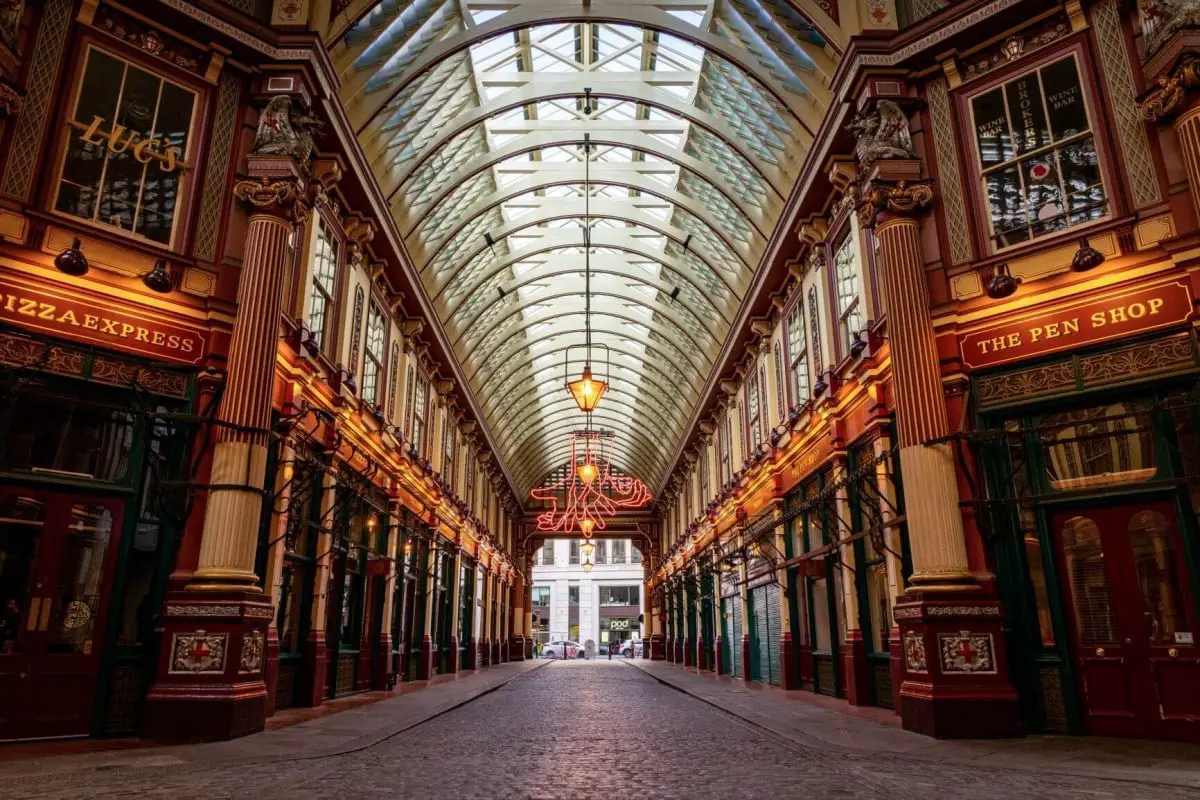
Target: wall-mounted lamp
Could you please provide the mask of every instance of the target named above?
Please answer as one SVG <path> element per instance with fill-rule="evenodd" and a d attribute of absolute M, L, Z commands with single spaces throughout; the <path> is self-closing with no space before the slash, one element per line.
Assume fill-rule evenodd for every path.
<path fill-rule="evenodd" d="M 856 358 L 860 356 L 866 349 L 869 344 L 863 335 L 865 331 L 857 331 L 852 334 L 852 339 L 849 350 L 851 355 Z"/>
<path fill-rule="evenodd" d="M 986 286 L 986 295 L 992 299 L 1004 299 L 1014 294 L 1022 280 L 1012 276 L 1007 263 L 999 263 L 993 269 L 993 273 Z"/>
<path fill-rule="evenodd" d="M 351 391 L 357 393 L 358 388 L 355 379 L 348 369 L 339 365 L 338 371 L 333 376 L 333 383 L 341 387 L 345 387 Z"/>
<path fill-rule="evenodd" d="M 90 268 L 87 258 L 82 252 L 80 238 L 74 238 L 70 247 L 59 253 L 54 260 L 54 264 L 57 269 L 65 274 L 73 276 L 81 276 L 86 274 Z"/>
<path fill-rule="evenodd" d="M 1076 272 L 1085 272 L 1095 268 L 1104 263 L 1105 259 L 1104 254 L 1090 246 L 1086 237 L 1079 238 L 1079 247 L 1074 256 L 1071 263 L 1071 269 Z"/>
<path fill-rule="evenodd" d="M 142 276 L 143 283 L 151 290 L 160 293 L 170 293 L 174 287 L 174 280 L 169 268 L 169 264 L 166 259 L 157 259 L 149 272 Z"/>

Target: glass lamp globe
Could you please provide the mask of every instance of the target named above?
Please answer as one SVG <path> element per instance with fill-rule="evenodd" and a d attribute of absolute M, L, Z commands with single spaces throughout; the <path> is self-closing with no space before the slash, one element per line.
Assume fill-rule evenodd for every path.
<path fill-rule="evenodd" d="M 568 389 L 582 412 L 589 413 L 593 411 L 607 389 L 607 383 L 594 378 L 589 366 L 585 366 L 581 378 L 568 383 Z"/>

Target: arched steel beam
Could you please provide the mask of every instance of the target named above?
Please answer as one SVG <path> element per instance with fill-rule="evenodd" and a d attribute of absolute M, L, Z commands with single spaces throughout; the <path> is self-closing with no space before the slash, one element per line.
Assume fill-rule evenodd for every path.
<path fill-rule="evenodd" d="M 528 427 L 535 428 L 554 416 L 563 412 L 580 413 L 573 399 L 564 396 L 544 405 L 531 403 L 515 408 L 515 415 L 503 414 L 503 421 L 497 423 L 493 430 L 524 430 Z M 672 417 L 669 410 L 653 403 L 642 401 L 646 399 L 625 391 L 612 390 L 605 395 L 604 402 L 612 408 L 620 408 L 637 409 L 638 415 L 643 413 L 647 417 L 654 417 L 650 421 L 664 429 L 682 430 L 686 422 L 685 415 Z M 521 398 L 527 402 L 533 398 Z M 539 400 L 546 396 L 542 395 Z"/>
<path fill-rule="evenodd" d="M 518 446 L 507 453 L 506 460 L 514 469 L 514 482 L 527 487 L 533 477 L 544 474 L 568 461 L 570 450 L 566 437 L 571 431 L 579 429 L 578 424 L 568 421 L 558 421 L 552 426 L 532 432 L 532 436 L 521 439 Z M 625 441 L 610 445 L 611 449 L 622 453 L 631 472 L 649 481 L 658 478 L 666 467 L 668 457 L 649 447 L 643 442 L 631 438 Z M 619 436 L 630 436 L 628 429 L 608 426 L 603 427 L 617 432 Z"/>
<path fill-rule="evenodd" d="M 528 431 L 512 441 L 505 452 L 507 462 L 515 468 L 514 480 L 536 473 L 533 469 L 526 469 L 522 465 L 537 463 L 547 464 L 552 467 L 565 463 L 569 457 L 569 433 L 579 429 L 577 410 L 574 418 L 556 419 L 550 424 Z M 621 452 L 626 456 L 626 463 L 649 477 L 656 477 L 667 465 L 669 453 L 655 447 L 649 442 L 637 438 L 629 427 L 623 427 L 620 420 L 611 418 L 601 424 L 600 420 L 592 425 L 616 432 L 618 439 L 617 443 L 610 445 L 609 449 Z"/>
<path fill-rule="evenodd" d="M 558 422 L 582 428 L 587 420 L 570 398 L 562 398 L 545 409 L 535 409 L 531 412 L 524 411 L 518 421 L 495 428 L 496 448 L 503 452 L 512 452 L 517 444 L 531 433 L 546 428 Z M 636 428 L 630 409 L 621 409 L 613 402 L 607 402 L 607 395 L 593 415 L 593 427 L 599 426 L 601 422 L 628 432 L 634 438 L 647 435 L 645 430 Z M 649 448 L 664 455 L 669 455 L 667 444 L 656 440 Z M 663 426 L 671 424 L 681 429 L 686 420 L 681 416 L 678 422 L 662 422 Z"/>
<path fill-rule="evenodd" d="M 348 119 L 359 132 L 411 83 L 444 59 L 502 34 L 549 23 L 587 23 L 622 25 L 666 33 L 690 42 L 732 64 L 774 96 L 800 126 L 814 132 L 820 125 L 817 103 L 828 105 L 830 92 L 820 86 L 805 86 L 808 98 L 786 89 L 753 54 L 728 39 L 689 24 L 661 10 L 647 6 L 605 1 L 601 4 L 583 6 L 558 2 L 541 2 L 526 4 L 438 40 L 427 48 L 381 89 L 364 92 L 367 81 L 378 71 L 365 68 L 373 65 L 355 65 L 356 58 L 341 50 L 333 53 L 334 62 L 344 66 L 341 77 Z M 371 73 L 364 79 L 360 78 L 363 72 Z"/>
<path fill-rule="evenodd" d="M 661 328 L 665 331 L 668 327 L 664 321 L 675 327 L 699 350 L 715 345 L 719 347 L 724 339 L 702 323 L 700 338 L 674 318 L 670 309 L 655 300 L 650 300 L 621 288 L 606 287 L 603 291 L 593 289 L 590 294 L 592 298 L 612 298 L 643 307 L 655 312 L 655 316 L 646 319 L 641 323 L 652 329 Z M 583 294 L 561 285 L 565 281 L 544 292 L 539 292 L 522 299 L 518 297 L 517 301 L 499 320 L 490 320 L 491 324 L 499 325 L 515 314 L 523 312 L 530 307 L 562 300 L 574 300 Z M 447 325 L 454 333 L 447 331 L 452 338 L 452 345 L 457 345 L 477 324 L 481 316 L 463 326 Z M 592 317 L 605 316 L 609 313 L 604 309 L 592 311 Z M 558 307 L 565 310 L 570 306 L 569 302 L 561 302 Z M 530 320 L 530 324 L 536 324 L 536 320 Z"/>
<path fill-rule="evenodd" d="M 605 253 L 596 253 L 591 257 L 590 268 L 593 275 L 605 276 L 652 289 L 666 297 L 681 286 L 648 275 L 645 271 L 620 257 Z M 584 256 L 573 253 L 567 253 L 547 260 L 517 277 L 502 284 L 501 288 L 506 295 L 530 284 L 585 272 Z M 677 276 L 692 289 L 703 303 L 699 310 L 689 305 L 688 310 L 704 324 L 712 328 L 707 319 L 727 327 L 731 321 L 724 308 L 713 303 L 703 288 L 686 276 Z M 461 299 L 435 304 L 439 319 L 450 320 L 471 297 L 496 276 L 498 272 L 492 272 L 457 294 Z"/>
<path fill-rule="evenodd" d="M 785 197 L 794 170 L 786 170 L 780 165 L 798 162 L 785 151 L 780 151 L 778 165 L 767 162 L 751 147 L 747 146 L 747 139 L 720 117 L 700 109 L 664 89 L 646 85 L 641 78 L 624 73 L 593 73 L 536 73 L 537 83 L 515 88 L 451 120 L 428 141 L 400 174 L 400 181 L 407 180 L 420 166 L 449 141 L 470 128 L 514 109 L 542 102 L 581 97 L 583 87 L 593 88 L 593 97 L 643 105 L 673 114 L 704 130 L 723 141 L 746 160 L 759 173 L 769 178 L 769 184 L 781 198 Z M 391 149 L 386 134 L 399 126 L 384 125 L 369 131 L 370 139 L 361 142 L 369 160 L 376 169 L 387 166 L 380 163 Z M 812 144 L 812 137 L 802 133 L 797 142 L 799 150 L 807 150 Z"/>
<path fill-rule="evenodd" d="M 621 314 L 610 312 L 604 312 L 601 314 L 593 313 L 593 317 L 600 316 L 607 318 L 623 320 L 635 325 L 655 330 L 677 351 L 668 355 L 672 358 L 687 358 L 688 354 L 686 349 L 659 326 L 646 325 L 645 321 Z M 578 316 L 579 312 L 573 310 L 565 313 L 555 313 L 527 321 L 526 328 L 544 322 L 551 322 L 557 319 Z M 486 364 L 488 358 L 495 349 L 484 355 L 479 363 Z M 613 331 L 601 328 L 601 332 L 610 333 L 614 335 L 623 335 L 618 331 Z M 711 354 L 708 360 L 706 369 L 710 369 L 713 363 Z M 632 339 L 636 334 L 630 332 L 626 336 Z M 663 348 L 655 348 L 661 351 Z"/>
<path fill-rule="evenodd" d="M 582 429 L 579 421 L 580 413 L 576 410 L 573 415 L 560 416 L 544 425 L 519 434 L 509 442 L 504 451 L 507 463 L 515 469 L 514 480 L 524 468 L 519 466 L 533 461 L 556 466 L 566 461 L 569 454 L 569 433 Z M 649 473 L 665 469 L 669 456 L 668 452 L 638 437 L 626 421 L 620 418 L 600 416 L 593 424 L 593 429 L 600 428 L 614 431 L 618 436 L 618 442 L 611 446 L 627 455 L 629 465 Z"/>
<path fill-rule="evenodd" d="M 565 399 L 567 392 L 563 384 L 562 362 L 535 369 L 516 370 L 475 385 L 478 394 L 487 394 L 497 400 L 481 405 L 482 421 L 492 429 L 511 419 L 514 407 L 505 403 L 505 399 L 511 397 L 513 391 L 520 392 L 533 384 L 538 387 L 537 397 L 549 396 L 542 389 L 547 386 L 553 387 L 551 392 L 562 392 Z M 665 404 L 658 398 L 674 396 L 680 392 L 677 386 L 669 388 L 660 382 L 660 378 L 667 379 L 668 375 L 642 362 L 637 370 L 618 364 L 610 376 L 610 391 L 617 392 L 624 386 L 636 387 L 639 391 L 636 395 L 628 391 L 621 394 L 637 398 L 659 412 L 664 419 L 671 417 L 673 412 L 678 410 L 678 406 Z M 629 379 L 621 369 L 626 369 L 637 378 Z"/>
<path fill-rule="evenodd" d="M 397 214 L 397 224 L 403 226 L 405 240 L 411 251 L 416 253 L 416 263 L 427 263 L 432 252 L 453 238 L 475 218 L 525 194 L 560 186 L 581 186 L 584 182 L 584 171 L 580 166 L 565 169 L 556 167 L 536 167 L 536 173 L 529 178 L 508 185 L 476 201 L 458 216 L 450 228 L 433 239 L 424 239 L 419 224 L 411 224 L 401 214 Z M 613 164 L 592 171 L 589 181 L 592 186 L 612 186 L 654 196 L 683 209 L 706 224 L 745 267 L 752 270 L 759 260 L 766 238 L 763 232 L 751 226 L 750 233 L 757 233 L 758 237 L 742 244 L 727 234 L 725 229 L 697 199 L 637 175 L 636 168 L 617 169 Z M 393 212 L 398 211 L 393 203 Z"/>
<path fill-rule="evenodd" d="M 576 348 L 583 343 L 584 328 L 568 328 L 550 332 L 538 340 L 513 340 L 507 343 L 507 350 L 494 349 L 493 352 L 503 352 L 505 357 L 490 367 L 496 373 L 515 356 L 530 355 L 530 361 L 548 354 L 562 353 L 569 347 Z M 697 378 L 701 383 L 706 376 L 694 369 L 685 369 L 672 359 L 675 354 L 670 354 L 653 341 L 643 343 L 646 353 L 630 352 L 616 344 L 609 342 L 594 332 L 593 340 L 594 344 L 606 344 L 613 353 L 626 354 L 642 362 L 649 358 L 648 363 L 655 363 L 654 359 L 664 363 L 676 364 L 680 373 L 687 382 L 686 386 L 691 398 L 698 397 L 702 384 L 692 381 Z M 573 337 L 572 341 L 540 353 L 533 354 L 532 349 L 538 341 L 547 338 L 558 340 L 568 336 Z M 466 379 L 477 386 L 476 375 L 487 363 L 485 359 L 480 361 L 471 360 L 462 363 L 464 371 L 473 366 L 473 371 L 466 374 Z M 607 331 L 599 331 L 605 336 L 614 336 L 618 339 L 635 340 L 634 335 L 613 334 Z M 656 367 L 656 372 L 669 380 L 670 374 Z M 482 403 L 487 406 L 487 399 L 481 398 Z"/>
<path fill-rule="evenodd" d="M 618 229 L 599 228 L 592 231 L 592 250 L 606 248 L 628 253 L 660 264 L 687 280 L 698 290 L 706 293 L 707 289 L 690 276 L 694 272 L 686 262 L 647 246 L 641 241 Z M 496 261 L 479 279 L 475 288 L 498 273 L 526 259 L 557 250 L 581 247 L 581 237 L 573 232 L 563 233 L 548 233 L 536 244 L 517 250 L 510 250 L 507 256 Z M 730 283 L 730 271 L 715 266 L 706 248 L 689 246 L 689 250 L 707 266 L 715 276 L 740 303 L 748 283 L 749 269 L 734 276 L 736 283 Z M 432 281 L 426 280 L 432 299 L 438 300 L 457 277 L 482 252 L 483 247 L 465 261 L 459 263 L 445 279 L 435 276 Z M 673 240 L 681 246 L 685 240 Z M 515 230 L 524 229 L 523 224 Z"/>
<path fill-rule="evenodd" d="M 509 372 L 508 365 L 511 357 L 500 363 L 504 370 L 498 369 L 494 371 L 492 380 L 478 385 L 477 395 L 482 395 L 482 389 L 494 392 L 494 396 L 500 398 L 504 397 L 512 382 L 538 374 L 548 369 L 553 369 L 561 375 L 562 361 L 557 356 L 566 352 L 567 347 L 560 347 L 529 356 L 524 362 L 518 362 Z M 609 346 L 610 354 L 623 355 L 638 359 L 637 368 L 617 362 L 615 372 L 623 368 L 635 373 L 640 380 L 652 385 L 652 390 L 666 396 L 679 392 L 680 386 L 669 382 L 671 377 L 657 368 L 652 360 L 648 360 L 622 349 Z M 480 405 L 485 424 L 491 426 L 493 405 L 490 398 L 482 401 Z M 547 355 L 556 356 L 556 363 L 549 367 L 533 369 L 533 362 Z M 698 390 L 695 385 L 690 384 L 686 387 L 695 394 Z M 582 346 L 582 339 L 578 345 L 571 345 L 572 350 Z M 522 373 L 523 368 L 528 368 L 528 372 Z M 498 380 L 499 384 L 493 387 L 493 383 Z M 511 355 L 520 355 L 519 350 Z M 497 404 L 503 400 L 496 400 Z"/>
<path fill-rule="evenodd" d="M 712 173 L 719 168 L 677 150 L 667 147 L 662 141 L 644 134 L 620 136 L 599 131 L 591 139 L 594 147 L 620 147 L 652 155 L 691 173 L 711 186 L 751 222 L 751 226 L 761 233 L 770 228 L 779 209 L 776 205 L 769 209 L 760 209 L 745 202 L 727 183 L 728 175 L 716 180 Z M 421 204 L 426 209 L 419 216 L 409 215 L 408 219 L 417 225 L 444 201 L 459 186 L 479 173 L 497 166 L 510 159 L 549 148 L 583 146 L 582 134 L 578 137 L 550 133 L 535 133 L 519 137 L 498 148 L 490 149 L 461 165 L 444 183 L 440 190 Z M 398 192 L 408 201 L 413 198 L 409 185 L 397 185 L 387 192 L 388 203 L 394 203 Z M 592 165 L 618 163 L 624 166 L 626 162 L 609 162 L 593 160 Z M 536 169 L 539 163 L 529 162 L 531 169 Z M 636 166 L 640 162 L 628 162 Z"/>

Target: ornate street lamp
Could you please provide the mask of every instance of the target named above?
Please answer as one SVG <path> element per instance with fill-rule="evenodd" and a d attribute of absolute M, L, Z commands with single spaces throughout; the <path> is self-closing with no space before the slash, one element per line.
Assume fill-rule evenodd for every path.
<path fill-rule="evenodd" d="M 590 541 L 585 541 L 580 548 L 581 554 L 585 561 L 590 561 L 595 547 Z"/>
<path fill-rule="evenodd" d="M 582 563 L 582 568 L 584 573 L 589 573 L 592 571 L 594 564 L 589 560 L 585 560 L 583 564 Z"/>

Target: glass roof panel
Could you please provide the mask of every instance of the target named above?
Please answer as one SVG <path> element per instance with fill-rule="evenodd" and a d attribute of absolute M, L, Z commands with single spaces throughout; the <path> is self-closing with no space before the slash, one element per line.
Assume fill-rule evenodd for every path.
<path fill-rule="evenodd" d="M 662 478 L 741 302 L 819 121 L 811 115 L 830 69 L 826 42 L 789 0 L 733 0 L 694 4 L 630 0 L 646 23 L 591 21 L 585 5 L 575 14 L 537 0 L 380 0 L 343 36 L 346 102 L 413 258 L 508 474 L 522 476 L 515 490 L 560 466 L 564 432 L 579 421 L 561 385 L 565 358 L 574 365 L 584 341 L 584 263 L 592 267 L 592 341 L 610 348 L 612 386 L 598 418 L 618 431 L 627 469 L 654 487 Z M 587 133 L 593 143 L 586 167 L 582 142 Z M 591 231 L 590 254 L 584 249 L 584 227 Z"/>

